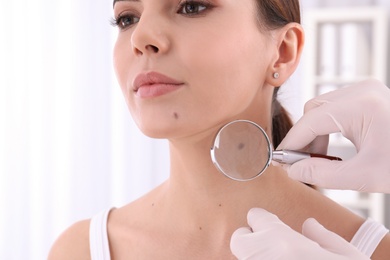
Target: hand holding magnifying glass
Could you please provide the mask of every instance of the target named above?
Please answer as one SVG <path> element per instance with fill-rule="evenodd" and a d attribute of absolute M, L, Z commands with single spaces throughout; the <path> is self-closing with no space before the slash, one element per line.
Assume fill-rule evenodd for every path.
<path fill-rule="evenodd" d="M 290 177 L 299 181 L 315 185 L 322 188 L 337 189 L 346 189 L 367 192 L 377 192 L 390 193 L 390 163 L 388 159 L 390 140 L 390 89 L 378 80 L 366 80 L 317 97 L 306 103 L 304 116 L 294 125 L 280 145 L 281 148 L 294 149 L 310 146 L 310 150 L 322 153 L 327 150 L 328 144 L 326 137 L 330 134 L 339 132 L 353 143 L 356 149 L 356 155 L 349 159 L 342 162 L 338 162 L 314 160 L 306 160 L 295 164 L 290 167 L 285 167 Z"/>
<path fill-rule="evenodd" d="M 273 151 L 272 145 L 265 131 L 258 125 L 252 121 L 244 120 L 236 120 L 225 125 L 218 131 L 211 149 L 211 158 L 216 167 L 225 175 L 233 180 L 242 181 L 249 181 L 261 175 L 268 167 L 272 160 L 280 163 L 291 164 L 304 159 L 315 157 L 341 161 L 341 158 L 318 154 L 314 154 L 288 150 L 281 150 Z"/>

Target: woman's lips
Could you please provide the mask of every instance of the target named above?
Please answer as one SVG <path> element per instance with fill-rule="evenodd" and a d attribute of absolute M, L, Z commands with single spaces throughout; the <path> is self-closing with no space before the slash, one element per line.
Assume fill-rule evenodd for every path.
<path fill-rule="evenodd" d="M 162 74 L 155 72 L 149 72 L 147 73 L 142 73 L 138 75 L 135 79 L 133 83 L 133 88 L 136 93 L 136 95 L 142 98 L 148 98 L 160 96 L 176 90 L 181 87 L 184 83 L 171 78 Z"/>

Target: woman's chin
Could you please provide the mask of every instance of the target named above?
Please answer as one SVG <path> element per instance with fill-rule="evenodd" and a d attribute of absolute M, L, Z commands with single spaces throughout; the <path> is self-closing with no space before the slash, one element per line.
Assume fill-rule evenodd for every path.
<path fill-rule="evenodd" d="M 138 125 L 138 127 L 143 134 L 148 137 L 156 139 L 166 139 L 170 137 L 174 131 L 172 125 L 170 126 L 165 127 L 161 125 L 154 123 L 156 124 L 146 125 Z"/>

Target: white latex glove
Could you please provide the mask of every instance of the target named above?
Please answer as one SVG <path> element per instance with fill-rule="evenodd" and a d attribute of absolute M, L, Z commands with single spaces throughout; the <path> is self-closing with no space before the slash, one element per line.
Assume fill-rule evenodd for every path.
<path fill-rule="evenodd" d="M 353 158 L 341 162 L 318 159 L 309 159 L 300 161 L 290 166 L 285 166 L 290 178 L 325 188 L 340 189 L 347 189 L 368 192 L 375 192 L 390 193 L 390 98 L 390 89 L 377 80 L 368 80 L 318 96 L 306 103 L 304 115 L 289 132 L 277 149 L 300 150 L 309 147 L 309 151 L 316 153 L 326 153 L 328 144 L 328 137 L 330 133 L 340 132 L 355 145 L 357 153 Z"/>
<path fill-rule="evenodd" d="M 361 253 L 352 245 L 336 234 L 326 229 L 314 219 L 307 219 L 303 225 L 303 235 L 295 231 L 281 221 L 278 217 L 267 211 L 259 208 L 253 208 L 248 213 L 248 223 L 251 228 L 240 228 L 235 231 L 232 236 L 230 246 L 233 254 L 239 259 L 279 259 L 300 260 L 305 259 L 330 260 L 328 259 L 341 260 L 353 259 L 356 260 L 368 260 L 369 258 Z"/>

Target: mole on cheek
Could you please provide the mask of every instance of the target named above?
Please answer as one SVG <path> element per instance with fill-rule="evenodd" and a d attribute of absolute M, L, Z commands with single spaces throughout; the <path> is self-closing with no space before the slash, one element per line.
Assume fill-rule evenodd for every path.
<path fill-rule="evenodd" d="M 175 119 L 179 119 L 179 115 L 175 112 L 173 115 Z"/>

